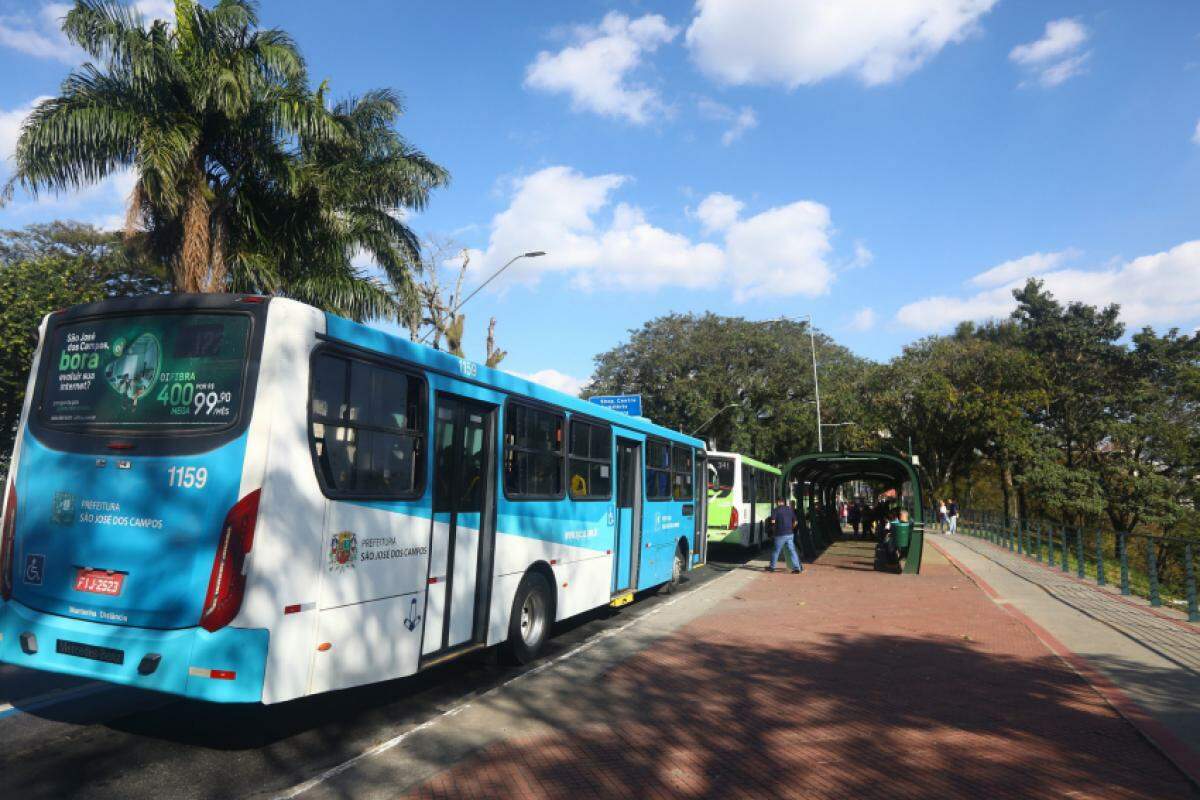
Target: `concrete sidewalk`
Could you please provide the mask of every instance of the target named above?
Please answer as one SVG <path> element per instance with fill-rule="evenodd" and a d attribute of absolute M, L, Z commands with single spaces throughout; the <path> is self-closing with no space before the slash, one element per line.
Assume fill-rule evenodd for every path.
<path fill-rule="evenodd" d="M 966 535 L 930 537 L 931 541 L 994 595 L 996 601 L 1023 618 L 1050 647 L 1062 655 L 1146 736 L 1194 779 L 1200 782 L 1200 629 L 1165 610 L 1153 610 L 1142 600 L 1126 597 L 990 543 Z"/>
<path fill-rule="evenodd" d="M 687 624 L 664 637 L 646 641 L 644 650 L 594 671 L 581 664 L 543 691 L 527 691 L 521 705 L 494 704 L 497 715 L 480 719 L 478 749 L 407 794 L 420 798 L 591 797 L 803 797 L 826 798 L 1030 797 L 1155 798 L 1196 797 L 1192 784 L 1027 626 L 932 550 L 919 577 L 873 572 L 870 542 L 846 542 L 835 545 L 801 576 L 738 569 L 700 600 L 705 607 Z M 443 746 L 455 746 L 460 733 L 438 737 Z M 543 723 L 535 730 L 513 723 L 531 718 Z M 409 781 L 392 782 L 395 797 Z"/>

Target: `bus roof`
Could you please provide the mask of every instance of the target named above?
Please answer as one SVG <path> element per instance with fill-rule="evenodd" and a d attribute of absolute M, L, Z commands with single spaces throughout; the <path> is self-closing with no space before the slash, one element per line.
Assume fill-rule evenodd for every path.
<path fill-rule="evenodd" d="M 425 368 L 441 372 L 457 379 L 472 382 L 512 394 L 527 397 L 631 430 L 687 444 L 697 449 L 704 449 L 705 443 L 701 440 L 655 424 L 646 419 L 612 411 L 601 406 L 500 370 L 488 367 L 362 324 L 353 322 L 326 312 L 328 338 L 368 350 L 397 357 Z"/>
<path fill-rule="evenodd" d="M 777 468 L 742 454 L 729 452 L 708 451 L 708 455 L 718 457 L 725 457 L 738 459 L 743 463 L 778 476 L 782 475 L 781 471 Z"/>

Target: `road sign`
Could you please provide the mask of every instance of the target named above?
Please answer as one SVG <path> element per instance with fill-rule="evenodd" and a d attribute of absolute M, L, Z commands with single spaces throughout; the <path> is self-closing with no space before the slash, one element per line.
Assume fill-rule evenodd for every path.
<path fill-rule="evenodd" d="M 627 395 L 592 396 L 590 401 L 610 410 L 634 416 L 642 416 L 642 396 L 638 394 Z"/>

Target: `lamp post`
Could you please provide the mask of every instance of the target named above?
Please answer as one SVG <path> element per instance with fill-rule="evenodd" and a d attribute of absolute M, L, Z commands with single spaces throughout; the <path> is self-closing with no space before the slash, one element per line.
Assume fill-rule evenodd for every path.
<path fill-rule="evenodd" d="M 735 403 L 730 403 L 720 409 L 688 435 L 693 436 L 713 422 L 716 418 L 726 411 L 732 408 L 738 407 L 739 404 Z"/>
<path fill-rule="evenodd" d="M 449 316 L 452 320 L 454 315 L 471 299 L 515 262 L 522 258 L 534 258 L 543 256 L 547 253 L 543 251 L 531 251 L 515 256 L 497 270 L 475 289 L 449 311 Z M 432 329 L 419 340 L 422 344 L 434 331 Z"/>
<path fill-rule="evenodd" d="M 851 421 L 846 422 L 832 423 L 822 423 L 821 427 L 829 427 L 838 428 L 855 425 L 858 423 Z M 839 430 L 834 450 L 840 452 L 840 432 Z"/>
<path fill-rule="evenodd" d="M 823 441 L 820 406 L 819 384 L 816 353 L 815 346 L 815 335 L 811 313 L 806 315 L 808 322 L 812 360 L 814 384 L 815 409 L 817 425 L 818 452 L 823 452 Z"/>

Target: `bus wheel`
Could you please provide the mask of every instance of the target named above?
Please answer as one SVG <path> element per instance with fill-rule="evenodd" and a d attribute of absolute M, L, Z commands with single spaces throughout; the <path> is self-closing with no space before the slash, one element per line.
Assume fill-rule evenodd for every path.
<path fill-rule="evenodd" d="M 672 575 L 669 581 L 664 587 L 666 594 L 674 594 L 678 589 L 681 583 L 682 576 L 686 568 L 686 557 L 683 548 L 681 547 L 676 549 L 672 569 Z"/>
<path fill-rule="evenodd" d="M 517 589 L 510 618 L 509 634 L 505 649 L 508 659 L 518 664 L 528 663 L 538 656 L 548 638 L 552 622 L 550 618 L 550 587 L 544 576 L 537 572 L 529 572 L 523 578 Z"/>

